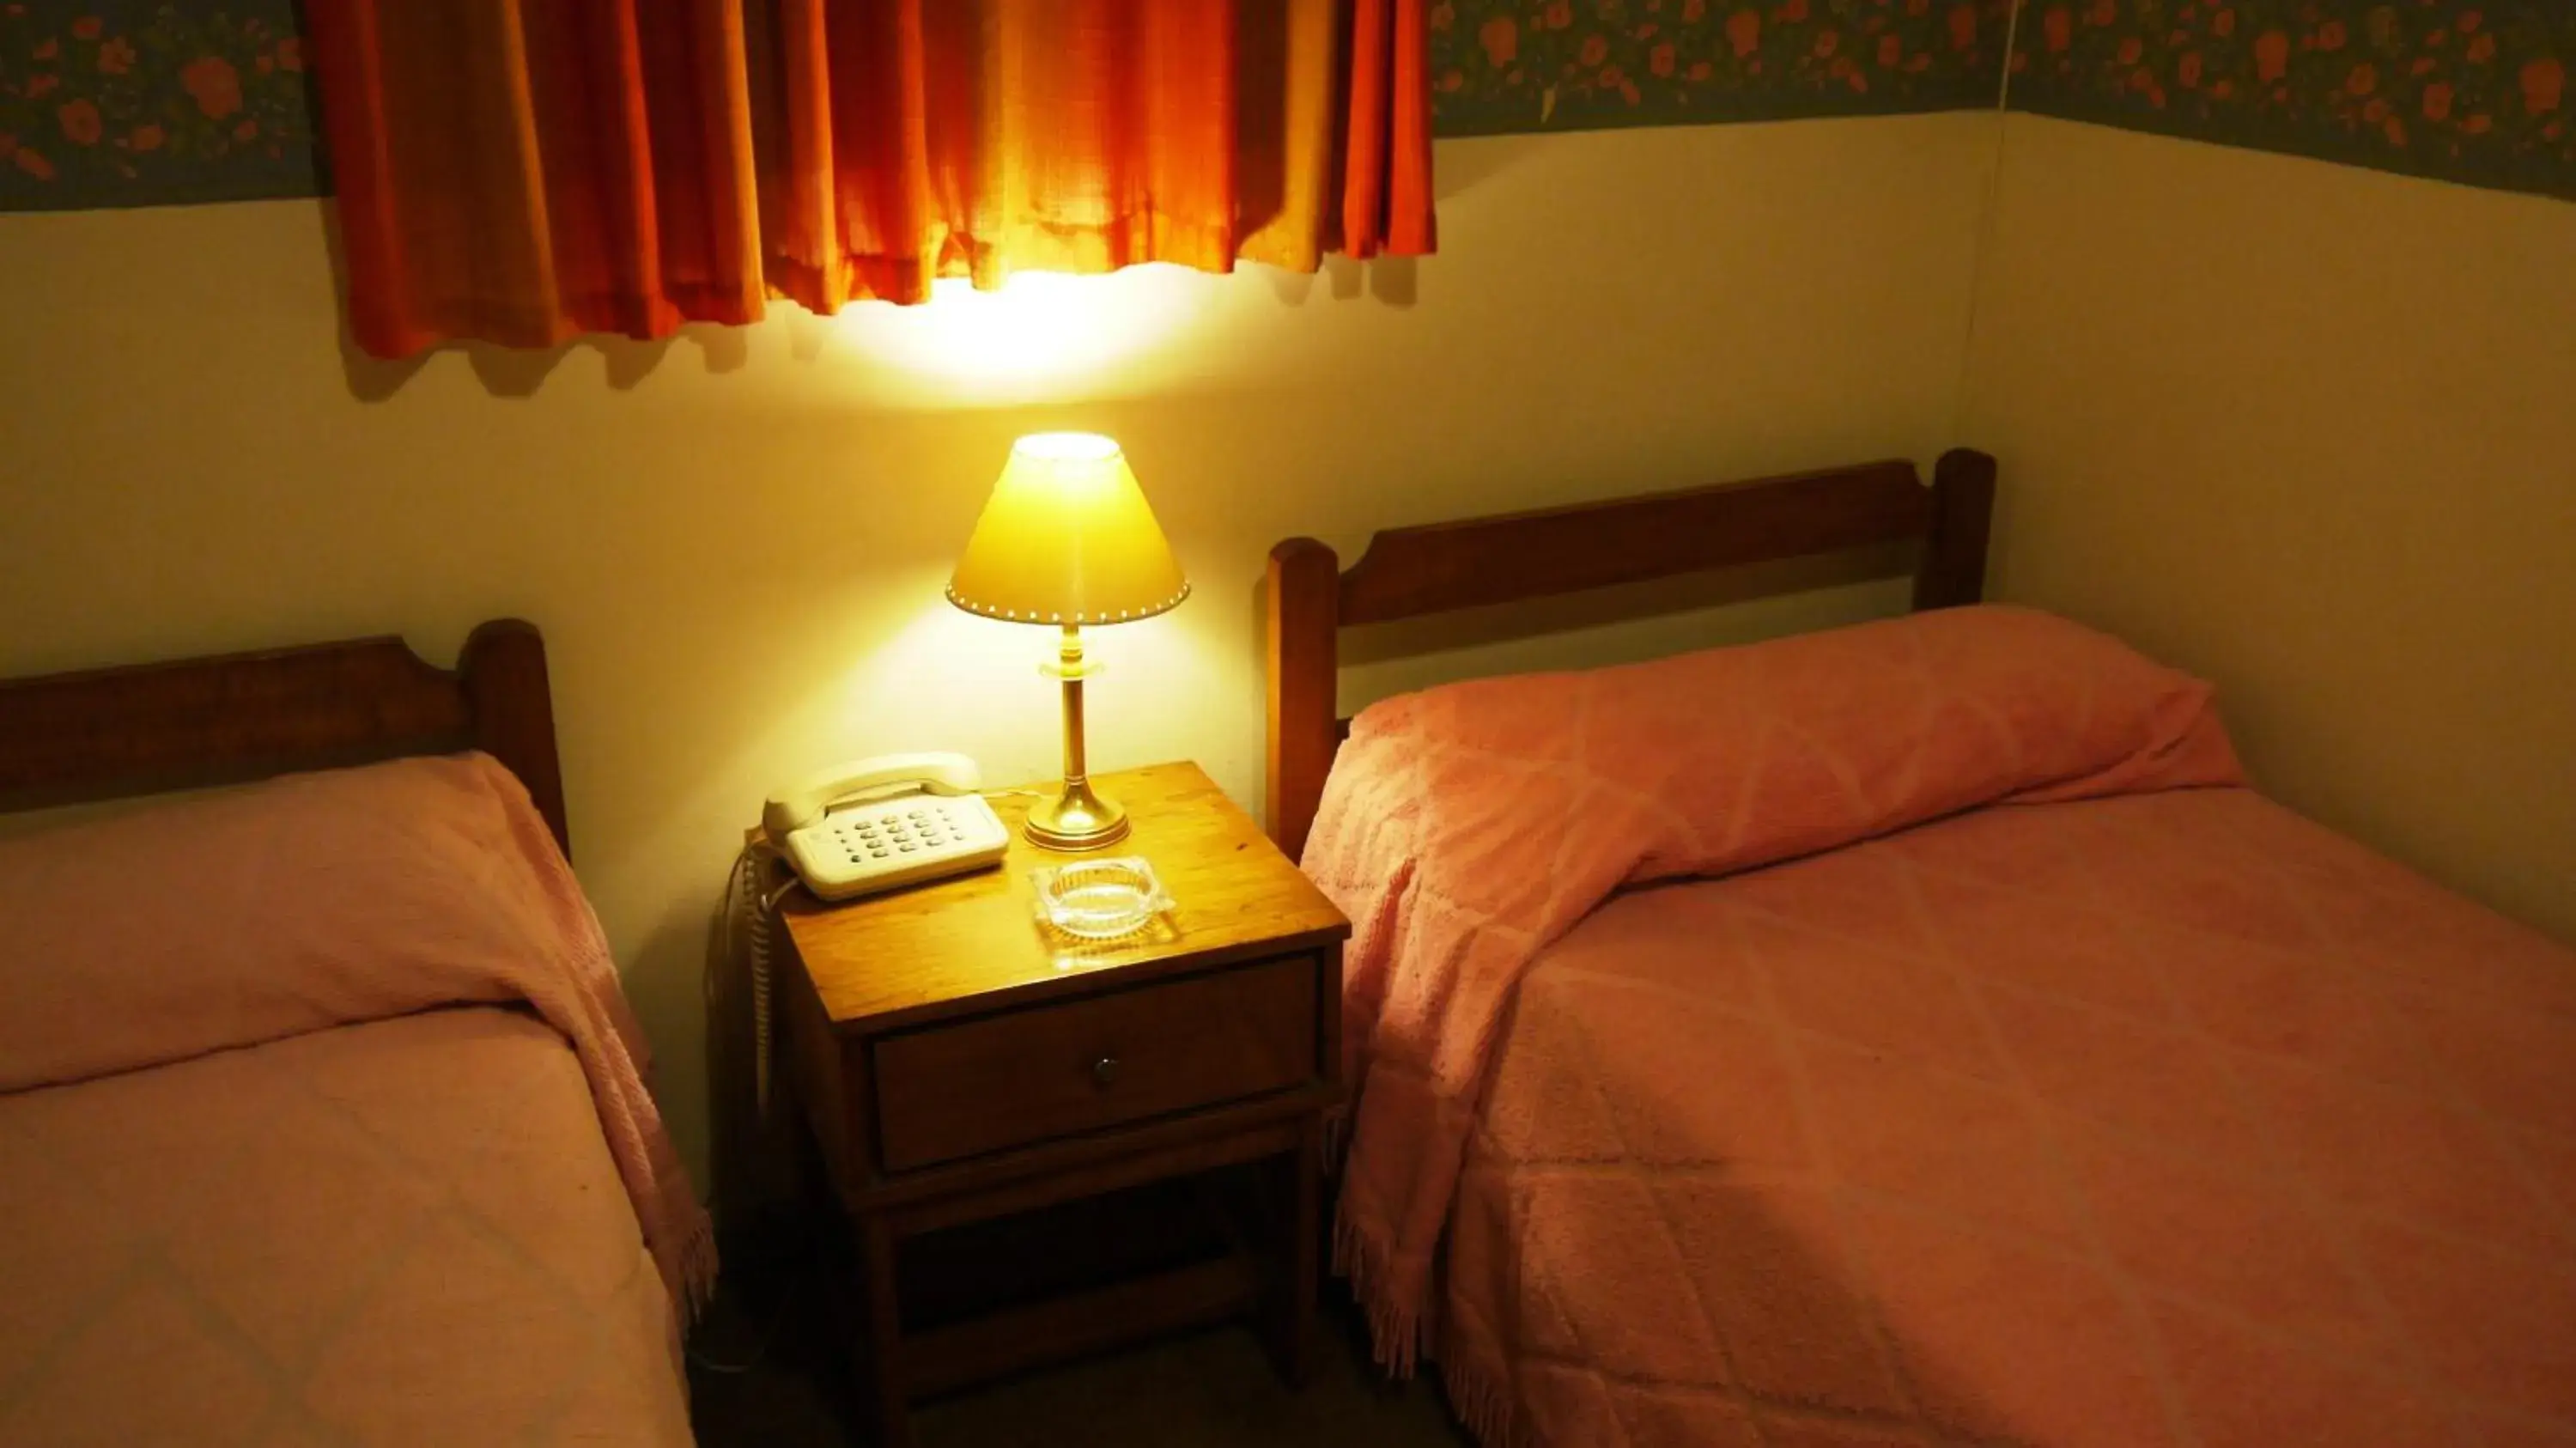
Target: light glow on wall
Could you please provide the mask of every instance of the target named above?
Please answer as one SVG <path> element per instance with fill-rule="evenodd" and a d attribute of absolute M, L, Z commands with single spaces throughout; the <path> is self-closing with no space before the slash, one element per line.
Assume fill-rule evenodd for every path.
<path fill-rule="evenodd" d="M 1212 289 L 1226 279 L 1167 265 L 1147 265 L 1097 277 L 1021 272 L 996 291 L 978 291 L 962 277 L 937 281 L 930 303 L 905 308 L 870 302 L 849 306 L 833 319 L 837 337 L 874 362 L 900 373 L 919 388 L 919 401 L 964 405 L 1007 404 L 1145 394 L 1161 390 L 1166 371 L 1154 364 L 1182 352 L 1213 302 Z"/>

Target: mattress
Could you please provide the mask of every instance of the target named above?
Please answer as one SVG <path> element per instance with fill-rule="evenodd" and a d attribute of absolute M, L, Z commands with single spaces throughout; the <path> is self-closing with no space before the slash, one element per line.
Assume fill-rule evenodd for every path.
<path fill-rule="evenodd" d="M 1492 1439 L 1555 1444 L 2576 1444 L 2576 972 L 2568 952 L 2242 789 L 2190 789 L 2077 802 L 1990 808 L 1741 875 L 1621 892 L 1541 953 L 1522 980 L 1488 1076 L 1447 1233 L 1437 1350 L 1459 1405 Z"/>
<path fill-rule="evenodd" d="M 297 1444 L 425 1445 L 690 1442 L 674 1311 L 610 1152 L 582 1065 L 563 1035 L 520 1009 L 475 1007 L 402 1015 L 0 1098 L 0 1445 Z"/>

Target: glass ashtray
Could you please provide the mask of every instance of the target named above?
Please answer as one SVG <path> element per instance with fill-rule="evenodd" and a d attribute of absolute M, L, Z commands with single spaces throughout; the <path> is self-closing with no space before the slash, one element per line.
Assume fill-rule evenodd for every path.
<path fill-rule="evenodd" d="M 1116 857 L 1084 861 L 1032 871 L 1038 917 L 1044 924 L 1069 936 L 1088 941 L 1112 940 L 1142 931 L 1173 904 L 1148 861 L 1140 857 Z"/>

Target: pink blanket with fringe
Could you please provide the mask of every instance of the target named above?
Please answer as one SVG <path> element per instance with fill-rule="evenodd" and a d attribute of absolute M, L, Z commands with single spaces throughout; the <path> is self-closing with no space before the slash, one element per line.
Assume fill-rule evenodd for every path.
<path fill-rule="evenodd" d="M 1345 1073 L 1355 1089 L 1337 1231 L 1336 1263 L 1354 1279 L 1383 1363 L 1407 1372 L 1423 1344 L 1433 1265 L 1498 1031 L 1523 973 L 1541 951 L 1621 886 L 1745 869 L 1824 850 L 1978 806 L 2241 782 L 2206 686 L 2147 661 L 2106 637 L 2035 611 L 1981 606 L 1619 668 L 1480 680 L 1386 700 L 1359 715 L 1332 773 L 1301 864 L 1355 925 L 1345 959 Z"/>
<path fill-rule="evenodd" d="M 1307 864 L 1356 921 L 1345 1022 L 1357 1084 L 1339 1242 L 1392 1366 L 1436 1345 L 1454 1400 L 1488 1442 L 1841 1445 L 2010 1441 L 2048 1444 L 2562 1443 L 2576 1431 L 2576 958 L 2244 790 L 2205 689 L 2070 623 L 1982 608 L 1589 674 L 1489 681 L 1392 701 L 1362 717 L 1336 770 Z"/>
<path fill-rule="evenodd" d="M 643 1079 L 649 1056 L 599 925 L 568 864 L 517 779 L 489 756 L 474 754 L 296 775 L 0 842 L 0 1093 L 71 1083 L 333 1027 L 453 1005 L 526 1003 L 574 1048 L 623 1191 L 673 1301 L 695 1307 L 712 1291 L 716 1266 L 712 1233 Z"/>
<path fill-rule="evenodd" d="M 1453 1399 L 1490 1445 L 2195 1445 L 2199 1448 L 2576 1444 L 2576 956 L 2241 788 L 1986 809 L 1757 871 L 1620 893 L 1543 952 L 1524 977 L 1494 1056 L 1443 1251 L 1436 1354 Z"/>

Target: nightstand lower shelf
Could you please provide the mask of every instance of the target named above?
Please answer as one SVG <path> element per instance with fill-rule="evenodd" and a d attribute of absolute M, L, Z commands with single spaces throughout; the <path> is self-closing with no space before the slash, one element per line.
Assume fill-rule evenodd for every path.
<path fill-rule="evenodd" d="M 904 1342 L 906 1391 L 916 1400 L 1033 1367 L 1090 1354 L 1145 1335 L 1225 1320 L 1252 1311 L 1266 1291 L 1266 1273 L 1249 1253 L 1229 1253 L 1226 1257 L 995 1313 L 908 1336 Z"/>
<path fill-rule="evenodd" d="M 947 1172 L 948 1192 L 922 1181 L 897 1201 L 845 1201 L 857 1258 L 847 1275 L 854 1343 L 877 1443 L 892 1448 L 907 1443 L 910 1405 L 966 1386 L 1182 1329 L 1240 1317 L 1257 1322 L 1283 1380 L 1301 1387 L 1308 1376 L 1320 1262 L 1321 1135 L 1317 1091 L 1292 1092 L 1254 1108 L 1287 1113 L 1219 1135 L 1193 1135 L 1069 1168 L 1046 1161 L 1070 1142 L 1027 1154 L 1019 1175 L 1003 1161 L 961 1164 Z M 1206 1122 L 1148 1123 L 1148 1141 L 1158 1126 L 1207 1132 Z"/>

